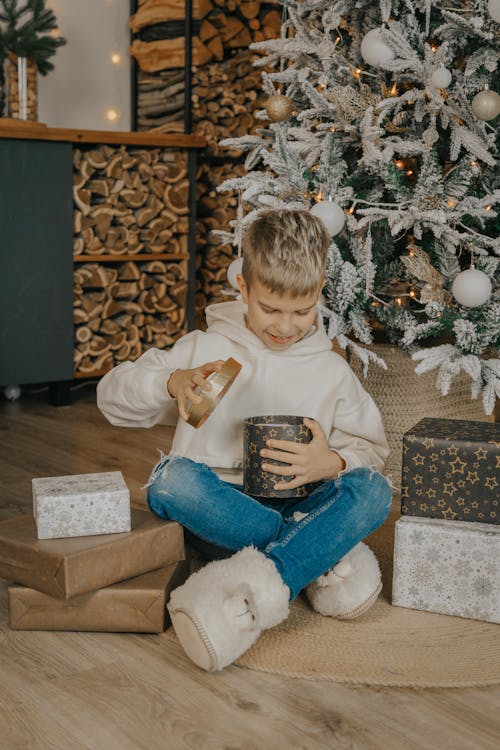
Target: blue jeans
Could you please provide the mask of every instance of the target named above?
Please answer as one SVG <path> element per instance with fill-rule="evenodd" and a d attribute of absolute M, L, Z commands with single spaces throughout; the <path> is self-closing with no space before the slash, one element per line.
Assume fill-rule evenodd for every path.
<path fill-rule="evenodd" d="M 207 466 L 181 457 L 164 457 L 153 470 L 148 488 L 148 501 L 150 509 L 161 518 L 177 521 L 187 529 L 195 547 L 197 538 L 228 555 L 248 546 L 253 546 L 274 562 L 285 584 L 289 587 L 292 600 L 307 585 L 333 566 L 358 543 L 383 523 L 390 511 L 392 491 L 388 479 L 370 468 L 356 468 L 333 480 L 323 482 L 306 498 L 268 501 L 258 500 L 242 492 L 240 486 L 224 482 Z"/>

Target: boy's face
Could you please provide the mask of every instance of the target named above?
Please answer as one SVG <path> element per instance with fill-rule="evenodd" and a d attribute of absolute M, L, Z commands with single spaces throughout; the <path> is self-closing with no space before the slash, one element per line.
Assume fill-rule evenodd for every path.
<path fill-rule="evenodd" d="M 271 350 L 282 351 L 287 349 L 306 335 L 316 320 L 316 307 L 323 284 L 319 285 L 317 290 L 309 294 L 297 297 L 287 296 L 282 296 L 275 292 L 271 291 L 255 278 L 250 289 L 243 278 L 240 274 L 237 278 L 243 300 L 248 306 L 247 326 Z"/>

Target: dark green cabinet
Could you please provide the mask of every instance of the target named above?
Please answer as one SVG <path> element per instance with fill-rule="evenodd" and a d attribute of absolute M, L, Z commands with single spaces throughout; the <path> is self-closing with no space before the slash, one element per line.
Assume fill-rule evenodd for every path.
<path fill-rule="evenodd" d="M 0 385 L 70 380 L 73 376 L 73 260 L 72 143 L 30 140 L 0 139 Z"/>

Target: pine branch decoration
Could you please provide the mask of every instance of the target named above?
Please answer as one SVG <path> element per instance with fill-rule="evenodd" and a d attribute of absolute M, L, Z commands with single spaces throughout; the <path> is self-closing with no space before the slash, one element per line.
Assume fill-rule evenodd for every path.
<path fill-rule="evenodd" d="M 14 54 L 18 57 L 25 57 L 32 60 L 36 65 L 38 72 L 42 75 L 46 75 L 55 67 L 50 59 L 54 56 L 58 48 L 66 44 L 66 39 L 60 36 L 54 36 L 50 33 L 57 29 L 57 22 L 54 12 L 45 6 L 45 0 L 27 0 L 23 3 L 18 0 L 0 0 L 0 55 Z"/>

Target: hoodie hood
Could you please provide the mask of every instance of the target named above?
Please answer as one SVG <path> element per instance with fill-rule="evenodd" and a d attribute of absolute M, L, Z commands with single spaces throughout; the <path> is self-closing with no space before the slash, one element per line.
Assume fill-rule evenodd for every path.
<path fill-rule="evenodd" d="M 240 345 L 257 350 L 266 351 L 280 357 L 295 356 L 299 354 L 309 355 L 332 350 L 332 344 L 325 331 L 321 315 L 317 313 L 316 321 L 310 332 L 300 340 L 291 345 L 288 349 L 281 351 L 274 351 L 270 349 L 246 326 L 245 317 L 247 313 L 247 305 L 241 301 L 232 301 L 211 305 L 206 308 L 206 316 L 208 327 L 208 333 L 218 333 Z"/>

